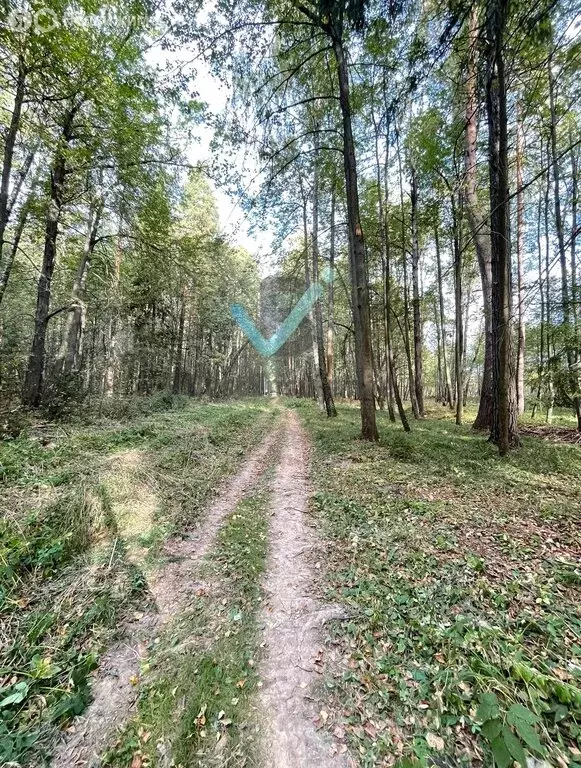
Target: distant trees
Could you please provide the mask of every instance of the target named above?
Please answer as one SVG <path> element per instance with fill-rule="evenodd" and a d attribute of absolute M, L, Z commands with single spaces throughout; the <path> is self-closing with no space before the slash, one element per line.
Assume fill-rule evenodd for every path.
<path fill-rule="evenodd" d="M 182 194 L 182 158 L 171 142 L 172 133 L 163 112 L 174 104 L 144 59 L 149 23 L 147 6 L 136 3 L 128 16 L 123 6 L 94 5 L 87 12 L 67 4 L 53 7 L 55 23 L 48 32 L 25 14 L 16 26 L 4 25 L 0 31 L 3 64 L 0 73 L 6 93 L 8 121 L 1 148 L 3 159 L 0 192 L 0 390 L 3 406 L 10 408 L 20 399 L 23 406 L 56 413 L 88 397 L 93 403 L 117 395 L 168 389 L 175 392 L 219 394 L 231 392 L 235 382 L 252 389 L 260 377 L 257 363 L 244 360 L 243 341 L 229 314 L 229 301 L 238 295 L 256 306 L 259 284 L 254 259 L 221 239 L 212 192 L 201 173 L 192 171 Z"/>
<path fill-rule="evenodd" d="M 580 61 L 574 9 L 565 3 L 520 4 L 481 0 L 461 9 L 453 3 L 435 9 L 413 2 L 386 9 L 378 3 L 276 2 L 221 2 L 202 20 L 193 8 L 180 7 L 182 23 L 171 31 L 173 44 L 193 47 L 230 89 L 231 101 L 217 122 L 213 176 L 236 189 L 250 216 L 276 228 L 283 305 L 290 310 L 310 282 L 319 281 L 324 292 L 306 323 L 266 367 L 230 318 L 228 303 L 236 295 L 259 317 L 259 281 L 254 259 L 223 241 L 210 189 L 200 172 L 185 175 L 167 114 L 176 104 L 186 116 L 193 106 L 173 85 L 162 84 L 145 60 L 150 24 L 147 6 L 137 6 L 130 20 L 114 5 L 113 21 L 99 6 L 75 15 L 67 5 L 54 10 L 68 19 L 50 36 L 35 28 L 0 30 L 5 62 L 0 73 L 8 98 L 4 121 L 0 191 L 0 387 L 13 402 L 18 390 L 27 408 L 60 398 L 67 391 L 110 397 L 117 392 L 151 392 L 157 389 L 209 394 L 261 390 L 266 375 L 280 392 L 319 395 L 331 416 L 334 396 L 360 399 L 362 438 L 377 440 L 376 407 L 384 408 L 407 429 L 428 410 L 430 396 L 448 406 L 461 424 L 469 399 L 479 403 L 474 428 L 487 430 L 502 454 L 518 443 L 518 416 L 527 407 L 551 420 L 554 404 L 572 409 L 581 429 L 581 280 L 579 262 Z M 255 149 L 261 171 L 247 185 L 229 159 L 231 146 Z"/>

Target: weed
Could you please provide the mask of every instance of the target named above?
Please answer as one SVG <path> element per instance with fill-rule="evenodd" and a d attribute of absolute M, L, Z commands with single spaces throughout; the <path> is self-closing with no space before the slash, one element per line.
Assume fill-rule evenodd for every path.
<path fill-rule="evenodd" d="M 337 420 L 324 420 L 313 407 L 300 411 L 316 442 L 314 510 L 331 542 L 327 565 L 329 598 L 351 604 L 355 618 L 331 630 L 342 678 L 330 694 L 335 723 L 362 765 L 424 765 L 509 766 L 514 760 L 524 765 L 524 754 L 579 768 L 581 623 L 578 611 L 578 544 L 576 533 L 581 511 L 581 480 L 578 448 L 524 437 L 522 448 L 501 460 L 485 438 L 467 427 L 456 427 L 441 409 L 437 418 L 414 423 L 410 436 L 379 414 L 382 439 L 378 446 L 357 441 L 359 412 L 343 407 Z"/>
<path fill-rule="evenodd" d="M 18 438 L 0 442 L 0 482 L 3 486 L 0 504 L 0 754 L 0 765 L 10 761 L 24 764 L 47 753 L 56 729 L 70 722 L 90 701 L 90 675 L 102 650 L 111 642 L 126 613 L 147 602 L 147 572 L 156 567 L 156 556 L 169 532 L 191 525 L 225 474 L 234 470 L 249 446 L 256 442 L 274 418 L 275 410 L 261 399 L 219 405 L 178 401 L 162 401 L 148 404 L 149 414 L 126 424 L 116 423 L 32 426 Z M 128 467 L 122 460 L 130 454 L 133 460 Z"/>
<path fill-rule="evenodd" d="M 260 580 L 264 569 L 267 545 L 266 494 L 259 492 L 240 503 L 220 532 L 218 544 L 202 570 L 201 577 L 205 586 L 199 589 L 190 609 L 171 626 L 146 664 L 149 671 L 149 681 L 140 694 L 137 716 L 105 759 L 106 765 L 129 766 L 137 755 L 145 761 L 155 762 L 160 754 L 177 766 L 225 764 L 245 765 L 253 752 L 253 730 L 250 726 L 250 703 L 258 681 L 255 669 L 258 648 L 256 614 L 261 598 Z"/>

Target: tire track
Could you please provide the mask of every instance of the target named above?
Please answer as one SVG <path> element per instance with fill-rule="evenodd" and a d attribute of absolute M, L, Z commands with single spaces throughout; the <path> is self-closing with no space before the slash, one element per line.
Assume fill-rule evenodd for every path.
<path fill-rule="evenodd" d="M 139 674 L 141 661 L 145 658 L 149 646 L 164 626 L 187 605 L 188 597 L 199 585 L 196 577 L 201 560 L 211 551 L 223 521 L 255 485 L 272 461 L 272 456 L 279 439 L 279 426 L 276 424 L 245 461 L 240 471 L 225 482 L 217 497 L 208 507 L 199 526 L 184 538 L 175 537 L 165 544 L 164 553 L 171 559 L 157 574 L 148 588 L 155 601 L 155 611 L 149 611 L 138 620 L 126 626 L 123 639 L 114 645 L 104 654 L 92 686 L 93 701 L 81 717 L 77 718 L 54 749 L 51 765 L 55 768 L 92 768 L 101 764 L 100 756 L 110 744 L 116 731 L 124 726 L 131 716 L 139 692 L 134 683 Z"/>
<path fill-rule="evenodd" d="M 262 668 L 263 685 L 260 699 L 260 725 L 264 735 L 263 764 L 269 768 L 346 768 L 350 763 L 346 757 L 332 754 L 332 747 L 315 729 L 313 720 L 317 713 L 308 692 L 320 673 L 316 665 L 321 653 L 320 630 L 326 621 L 344 617 L 344 612 L 338 606 L 323 606 L 313 595 L 314 576 L 306 554 L 314 545 L 314 538 L 305 521 L 308 504 L 308 451 L 305 433 L 295 413 L 289 411 L 280 460 L 273 483 L 272 517 L 270 534 L 271 546 L 265 583 L 266 601 L 262 616 L 266 653 Z"/>

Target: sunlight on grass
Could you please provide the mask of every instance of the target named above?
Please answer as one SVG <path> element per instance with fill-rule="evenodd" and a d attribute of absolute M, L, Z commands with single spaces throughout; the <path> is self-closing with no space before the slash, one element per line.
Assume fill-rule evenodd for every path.
<path fill-rule="evenodd" d="M 312 406 L 299 409 L 316 445 L 313 508 L 330 540 L 327 566 L 329 599 L 343 601 L 353 608 L 355 618 L 330 632 L 341 681 L 328 698 L 330 732 L 337 728 L 363 765 L 391 765 L 406 758 L 428 766 L 429 759 L 454 760 L 460 765 L 492 765 L 491 742 L 498 730 L 531 755 L 575 767 L 580 765 L 575 741 L 579 738 L 581 642 L 578 589 L 581 584 L 578 531 L 581 518 L 581 480 L 579 447 L 524 437 L 522 447 L 502 460 L 483 435 L 451 423 L 444 409 L 429 409 L 442 417 L 413 424 L 409 436 L 379 413 L 381 441 L 377 446 L 358 441 L 359 412 L 341 407 L 339 420 L 325 420 Z M 488 695 L 495 697 L 489 713 L 481 708 Z"/>

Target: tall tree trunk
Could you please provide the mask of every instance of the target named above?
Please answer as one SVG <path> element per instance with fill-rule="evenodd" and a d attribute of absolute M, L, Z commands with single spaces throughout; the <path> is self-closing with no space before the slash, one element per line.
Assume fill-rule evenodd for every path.
<path fill-rule="evenodd" d="M 576 246 L 577 238 L 580 233 L 578 230 L 578 208 L 579 198 L 578 175 L 578 163 L 577 148 L 573 147 L 573 139 L 570 135 L 571 153 L 571 181 L 572 185 L 571 204 L 571 228 L 570 251 L 571 285 L 572 307 L 575 341 L 576 360 L 578 363 L 579 351 L 579 320 L 581 297 L 577 280 L 577 261 Z"/>
<path fill-rule="evenodd" d="M 455 347 L 456 396 L 456 424 L 461 426 L 463 417 L 463 380 L 464 358 L 464 339 L 462 295 L 462 253 L 460 245 L 458 213 L 456 207 L 454 196 L 452 193 L 451 200 L 453 231 L 454 274 L 455 308 L 455 328 L 456 332 Z"/>
<path fill-rule="evenodd" d="M 183 357 L 184 335 L 187 299 L 187 289 L 185 288 L 181 291 L 180 300 L 180 309 L 178 323 L 178 328 L 175 361 L 173 375 L 172 390 L 174 394 L 180 394 L 182 390 L 183 370 Z"/>
<path fill-rule="evenodd" d="M 507 5 L 506 0 L 488 0 L 487 13 L 487 55 L 486 100 L 489 135 L 488 146 L 489 162 L 492 253 L 492 324 L 494 359 L 493 374 L 493 422 L 490 439 L 498 445 L 500 455 L 505 455 L 511 447 L 518 444 L 517 410 L 512 349 L 511 306 L 511 278 L 510 255 L 508 159 L 507 114 L 507 100 L 504 65 L 504 39 Z"/>
<path fill-rule="evenodd" d="M 558 244 L 561 279 L 562 324 L 564 328 L 565 347 L 569 377 L 569 384 L 574 411 L 577 419 L 578 428 L 581 432 L 581 400 L 579 393 L 581 388 L 579 376 L 575 364 L 574 339 L 567 269 L 567 259 L 565 243 L 564 224 L 561 208 L 560 181 L 560 172 L 557 146 L 556 125 L 557 121 L 555 99 L 555 85 L 552 70 L 552 55 L 550 55 L 547 62 L 548 72 L 550 115 L 550 139 L 552 160 L 555 222 Z"/>
<path fill-rule="evenodd" d="M 538 382 L 537 383 L 537 395 L 532 410 L 532 418 L 540 406 L 542 391 L 542 384 L 544 372 L 544 342 L 546 329 L 545 328 L 545 311 L 544 288 L 543 267 L 542 246 L 541 233 L 542 211 L 542 189 L 539 189 L 539 195 L 537 215 L 538 280 L 540 301 L 539 359 L 537 369 Z M 542 157 L 542 146 L 541 148 L 541 159 Z"/>
<path fill-rule="evenodd" d="M 341 34 L 333 34 L 333 47 L 338 70 L 340 101 L 343 126 L 343 150 L 346 190 L 346 195 L 352 289 L 352 305 L 354 322 L 357 377 L 361 411 L 362 439 L 377 441 L 379 437 L 376 423 L 375 402 L 373 387 L 373 370 L 369 294 L 367 278 L 365 246 L 360 216 L 355 149 L 352 128 L 348 70 Z"/>
<path fill-rule="evenodd" d="M 424 417 L 423 380 L 423 350 L 422 327 L 419 281 L 419 266 L 420 258 L 418 228 L 418 214 L 417 209 L 418 193 L 416 173 L 412 166 L 411 173 L 411 217 L 412 239 L 412 295 L 414 354 L 414 386 L 419 417 Z"/>
<path fill-rule="evenodd" d="M 13 107 L 9 126 L 5 136 L 1 178 L 0 179 L 0 267 L 4 274 L 5 268 L 3 264 L 4 238 L 10 215 L 10 186 L 16 141 L 20 127 L 20 123 L 25 94 L 25 88 L 27 73 L 23 59 L 19 58 Z"/>
<path fill-rule="evenodd" d="M 336 202 L 335 185 L 333 179 L 333 184 L 331 193 L 330 230 L 329 269 L 328 298 L 328 316 L 326 340 L 326 361 L 327 379 L 332 393 L 333 389 L 334 363 L 334 288 L 335 266 L 335 208 Z"/>
<path fill-rule="evenodd" d="M 67 377 L 79 370 L 86 316 L 86 307 L 84 299 L 86 284 L 91 263 L 92 256 L 97 239 L 97 233 L 100 221 L 103 204 L 101 200 L 90 207 L 87 225 L 87 232 L 82 255 L 79 264 L 71 295 L 71 308 L 66 319 L 62 343 L 57 364 L 57 368 L 59 375 Z"/>
<path fill-rule="evenodd" d="M 112 308 L 106 336 L 106 361 L 103 379 L 103 393 L 105 397 L 111 398 L 114 394 L 117 371 L 118 358 L 119 294 L 120 272 L 121 267 L 122 251 L 120 243 L 117 243 L 114 258 L 114 267 L 112 279 L 111 293 L 112 299 Z M 120 216 L 120 229 L 124 217 Z"/>
<path fill-rule="evenodd" d="M 478 20 L 478 6 L 474 4 L 469 17 L 469 46 L 466 81 L 465 146 L 465 200 L 469 226 L 476 250 L 482 287 L 482 298 L 485 323 L 485 345 L 483 375 L 478 412 L 473 425 L 474 429 L 490 429 L 492 424 L 493 403 L 492 390 L 493 347 L 492 342 L 492 297 L 491 240 L 489 224 L 478 198 L 477 159 L 478 115 L 478 74 L 477 70 Z"/>
<path fill-rule="evenodd" d="M 402 332 L 408 372 L 409 395 L 411 403 L 413 415 L 415 419 L 420 419 L 420 414 L 416 394 L 415 381 L 410 342 L 409 305 L 409 285 L 407 263 L 406 234 L 406 222 L 403 189 L 403 173 L 399 137 L 399 133 L 396 126 L 396 146 L 398 162 L 401 220 L 401 243 L 403 278 L 403 297 L 404 301 L 403 312 L 403 324 L 400 324 Z"/>
<path fill-rule="evenodd" d="M 546 341 L 547 347 L 546 351 L 547 361 L 547 399 L 546 422 L 551 424 L 552 420 L 555 395 L 554 382 L 555 351 L 554 346 L 552 312 L 551 281 L 551 256 L 549 214 L 550 186 L 550 176 L 548 172 L 544 198 L 545 271 L 546 279 Z M 550 151 L 548 147 L 547 152 L 547 158 L 548 160 Z"/>
<path fill-rule="evenodd" d="M 445 387 L 445 395 L 447 403 L 451 410 L 454 410 L 454 399 L 447 356 L 445 322 L 444 301 L 441 258 L 439 239 L 439 228 L 436 222 L 434 234 L 435 234 L 435 245 L 439 304 L 440 324 L 442 339 L 442 357 Z"/>
<path fill-rule="evenodd" d="M 322 382 L 320 374 L 320 368 L 318 348 L 316 332 L 313 309 L 311 308 L 307 316 L 310 338 L 311 349 L 310 362 L 310 377 L 312 381 L 317 403 L 320 410 L 325 410 L 325 401 Z M 311 267 L 309 263 L 309 242 L 307 216 L 307 197 L 305 191 L 302 189 L 303 205 L 303 229 L 304 251 L 304 264 L 305 284 L 307 291 L 311 284 Z M 266 369 L 270 376 L 271 372 L 271 368 L 266 365 Z"/>
<path fill-rule="evenodd" d="M 375 147 L 376 175 L 378 199 L 378 212 L 382 268 L 382 275 L 384 288 L 383 297 L 383 317 L 385 344 L 386 367 L 385 376 L 386 395 L 388 410 L 389 421 L 395 424 L 394 400 L 394 388 L 392 378 L 393 360 L 391 336 L 390 301 L 388 254 L 389 250 L 388 237 L 388 229 L 386 217 L 388 187 L 385 179 L 385 192 L 386 198 L 384 204 L 384 188 L 382 184 L 379 145 L 379 126 L 375 119 L 375 112 L 373 118 L 375 134 Z M 389 161 L 389 120 L 387 120 L 386 131 L 386 148 L 384 164 L 384 171 L 387 176 Z"/>
<path fill-rule="evenodd" d="M 7 287 L 12 267 L 19 249 L 20 242 L 32 205 L 34 198 L 34 184 L 25 202 L 20 209 L 17 222 L 12 235 L 12 239 L 9 252 L 4 251 L 4 259 L 0 269 L 0 304 L 1 304 Z"/>
<path fill-rule="evenodd" d="M 325 349 L 321 300 L 318 298 L 313 307 L 317 353 L 318 373 L 320 381 L 325 408 L 328 417 L 335 417 L 337 413 L 328 379 L 325 358 Z M 317 284 L 319 280 L 319 249 L 318 242 L 319 216 L 318 197 L 319 193 L 318 144 L 318 135 L 315 131 L 315 157 L 313 183 L 312 234 L 312 279 Z"/>
<path fill-rule="evenodd" d="M 518 317 L 517 370 L 517 405 L 519 414 L 523 414 L 525 409 L 525 329 L 524 306 L 524 272 L 523 268 L 524 250 L 524 204 L 523 175 L 522 171 L 524 144 L 524 136 L 522 123 L 517 111 L 516 144 L 516 174 L 517 196 L 517 232 L 516 239 L 517 273 Z"/>
<path fill-rule="evenodd" d="M 45 346 L 50 307 L 51 285 L 55 264 L 58 229 L 63 202 L 64 186 L 66 171 L 66 152 L 72 136 L 73 122 L 78 107 L 71 107 L 65 115 L 60 142 L 50 174 L 50 195 L 46 217 L 43 259 L 38 284 L 34 330 L 22 395 L 22 402 L 25 407 L 34 408 L 40 404 L 45 362 Z"/>

